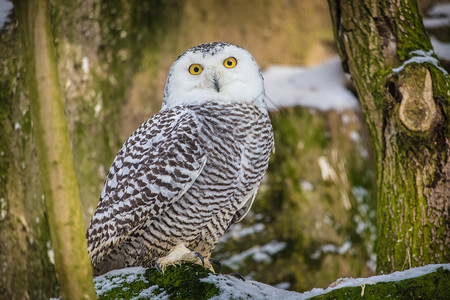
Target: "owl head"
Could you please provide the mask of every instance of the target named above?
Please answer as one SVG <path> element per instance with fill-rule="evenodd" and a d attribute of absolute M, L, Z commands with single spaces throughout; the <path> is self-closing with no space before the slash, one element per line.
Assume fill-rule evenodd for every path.
<path fill-rule="evenodd" d="M 214 101 L 225 104 L 234 103 L 253 103 L 266 109 L 265 95 L 263 78 L 259 67 L 251 54 L 241 47 L 223 42 L 213 42 L 215 43 L 201 44 L 189 49 L 179 56 L 170 69 L 165 88 L 162 109 L 166 109 L 179 105 L 200 104 L 210 101 Z"/>

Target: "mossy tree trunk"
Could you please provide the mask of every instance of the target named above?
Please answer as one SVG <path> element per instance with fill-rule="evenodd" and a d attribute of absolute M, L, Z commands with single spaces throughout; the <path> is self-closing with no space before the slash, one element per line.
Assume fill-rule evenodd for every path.
<path fill-rule="evenodd" d="M 28 99 L 26 95 L 26 84 L 24 78 L 21 74 L 23 67 L 20 55 L 20 45 L 17 24 L 13 21 L 0 30 L 0 60 L 2 64 L 0 75 L 0 263 L 0 294 L 3 299 L 48 299 L 57 295 L 57 280 L 53 260 L 51 243 L 47 219 L 45 212 L 44 199 L 41 186 L 39 168 L 33 138 L 31 131 L 32 125 Z"/>
<path fill-rule="evenodd" d="M 16 0 L 15 7 L 21 38 L 21 48 L 26 72 L 26 78 L 29 94 L 33 128 L 41 174 L 41 180 L 45 198 L 46 211 L 50 227 L 51 238 L 55 255 L 56 269 L 63 299 L 95 299 L 96 295 L 94 291 L 92 269 L 88 257 L 82 217 L 78 186 L 71 151 L 68 128 L 63 108 L 62 97 L 58 76 L 55 47 L 50 25 L 50 19 L 47 0 L 32 1 L 22 0 Z"/>
<path fill-rule="evenodd" d="M 371 137 L 377 173 L 377 272 L 384 273 L 432 263 L 450 262 L 450 221 L 449 217 L 450 193 L 450 165 L 449 110 L 450 94 L 448 74 L 439 65 L 426 32 L 415 0 L 389 1 L 339 1 L 329 0 L 336 42 L 344 69 L 352 75 Z"/>

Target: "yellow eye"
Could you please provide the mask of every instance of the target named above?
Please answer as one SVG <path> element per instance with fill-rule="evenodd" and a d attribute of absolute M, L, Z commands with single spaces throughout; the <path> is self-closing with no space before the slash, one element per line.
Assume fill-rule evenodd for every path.
<path fill-rule="evenodd" d="M 190 65 L 189 69 L 189 73 L 193 75 L 199 75 L 202 71 L 203 69 L 201 65 L 197 64 L 194 64 Z"/>
<path fill-rule="evenodd" d="M 223 61 L 225 62 L 223 63 L 225 67 L 229 68 L 233 68 L 237 65 L 237 61 L 234 57 L 230 57 Z"/>

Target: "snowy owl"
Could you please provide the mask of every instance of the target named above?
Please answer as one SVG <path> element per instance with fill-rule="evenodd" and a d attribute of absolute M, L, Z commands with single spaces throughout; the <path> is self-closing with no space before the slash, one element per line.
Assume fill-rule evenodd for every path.
<path fill-rule="evenodd" d="M 163 270 L 166 266 L 186 261 L 200 263 L 199 256 L 210 269 L 209 260 L 213 249 L 229 226 L 241 220 L 248 212 L 254 200 L 261 181 L 267 169 L 270 154 L 274 145 L 272 128 L 267 109 L 263 78 L 259 67 L 250 53 L 239 46 L 221 42 L 196 45 L 187 50 L 172 65 L 166 83 L 161 110 L 137 128 L 120 149 L 109 170 L 96 211 L 86 233 L 90 258 L 96 275 L 102 274 L 110 270 L 132 266 L 159 267 Z"/>

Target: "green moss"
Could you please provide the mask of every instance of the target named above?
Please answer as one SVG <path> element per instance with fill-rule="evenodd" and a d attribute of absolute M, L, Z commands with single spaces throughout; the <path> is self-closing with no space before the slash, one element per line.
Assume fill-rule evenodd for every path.
<path fill-rule="evenodd" d="M 14 75 L 9 74 L 15 72 L 16 66 L 14 62 L 8 59 L 12 54 L 15 49 L 15 44 L 12 38 L 1 30 L 0 32 L 2 40 L 0 44 L 0 59 L 3 63 L 3 70 L 0 74 L 0 198 L 6 198 L 7 185 L 9 174 L 9 168 L 12 156 L 10 143 L 11 129 L 11 118 L 14 100 L 12 96 Z M 3 202 L 0 205 L 0 214 L 6 207 Z"/>
<path fill-rule="evenodd" d="M 443 74 L 441 70 L 428 64 L 431 67 L 426 67 L 430 72 L 432 78 L 433 88 L 433 95 L 443 112 L 445 116 L 450 116 L 450 95 L 449 91 L 450 89 L 449 84 L 448 75 Z M 450 130 L 450 126 L 447 126 L 447 130 Z M 447 132 L 447 136 L 449 136 L 449 132 Z M 444 143 L 441 144 L 444 145 Z"/>
<path fill-rule="evenodd" d="M 131 299 L 138 296 L 143 290 L 149 288 L 151 285 L 148 284 L 145 279 L 145 275 L 139 274 L 137 275 L 137 279 L 133 281 L 129 282 L 125 279 L 131 275 L 127 274 L 120 274 L 122 275 L 112 276 L 107 278 L 109 281 L 114 282 L 117 280 L 120 280 L 120 283 L 114 288 L 102 294 L 98 295 L 98 300 L 117 299 Z M 102 284 L 102 282 L 97 282 L 96 284 Z"/>
<path fill-rule="evenodd" d="M 219 293 L 219 288 L 210 283 L 202 282 L 199 280 L 206 277 L 212 273 L 208 270 L 197 264 L 184 264 L 180 266 L 169 266 L 163 275 L 154 269 L 149 269 L 145 275 L 148 276 L 150 284 L 156 284 L 160 287 L 153 293 L 158 294 L 165 292 L 168 294 L 170 299 L 208 299 Z"/>
<path fill-rule="evenodd" d="M 402 61 L 403 61 L 411 57 L 411 51 L 422 49 L 425 51 L 431 50 L 432 46 L 429 38 L 423 24 L 417 4 L 417 1 L 406 1 L 402 2 L 399 2 L 402 7 L 400 11 L 397 11 L 398 14 L 397 19 L 403 20 L 401 26 L 394 26 L 397 29 L 396 34 L 398 37 L 397 54 Z"/>
<path fill-rule="evenodd" d="M 310 299 L 381 299 L 385 298 L 394 299 L 450 299 L 450 271 L 440 268 L 435 272 L 419 277 L 408 279 L 401 281 L 387 282 L 379 283 L 372 285 L 368 285 L 338 289 L 324 295 L 318 296 Z"/>
<path fill-rule="evenodd" d="M 163 274 L 159 273 L 156 269 L 147 269 L 144 274 L 122 274 L 107 276 L 104 280 L 110 281 L 106 284 L 115 284 L 116 287 L 98 296 L 98 300 L 105 299 L 130 299 L 134 298 L 141 299 L 151 298 L 151 294 L 158 295 L 164 293 L 169 296 L 169 299 L 208 299 L 219 293 L 219 288 L 210 283 L 200 281 L 200 279 L 208 276 L 213 273 L 199 265 L 186 263 L 178 266 L 169 266 Z M 126 278 L 130 276 L 137 276 L 137 279 L 131 281 Z M 97 280 L 96 284 L 98 289 L 104 283 Z M 149 289 L 143 293 L 142 293 L 145 289 Z"/>
<path fill-rule="evenodd" d="M 10 109 L 10 104 L 7 95 L 3 92 L 7 90 L 6 85 L 4 81 L 0 79 L 0 198 L 6 198 L 6 185 L 7 187 L 9 168 L 11 155 L 10 152 L 10 144 L 9 139 L 10 133 L 7 126 L 8 118 L 8 113 Z M 1 214 L 5 208 L 6 211 L 6 204 L 2 201 L 0 204 L 0 212 Z M 3 217 L 0 218 L 3 219 Z"/>

